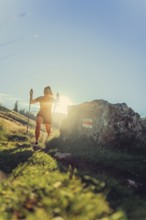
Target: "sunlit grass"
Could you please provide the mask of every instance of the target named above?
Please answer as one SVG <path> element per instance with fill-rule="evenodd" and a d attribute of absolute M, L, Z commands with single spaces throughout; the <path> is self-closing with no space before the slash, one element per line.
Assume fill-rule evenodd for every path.
<path fill-rule="evenodd" d="M 14 219 L 38 219 L 40 220 L 57 219 L 72 220 L 76 219 L 81 220 L 97 220 L 95 219 L 104 220 L 127 220 L 122 211 L 117 212 L 113 212 L 106 201 L 105 196 L 101 193 L 95 194 L 90 187 L 85 186 L 82 182 L 80 178 L 76 177 L 75 175 L 70 178 L 70 172 L 64 173 L 60 173 L 57 164 L 53 158 L 46 154 L 40 152 L 36 152 L 25 162 L 20 164 L 14 169 L 12 173 L 7 180 L 0 184 L 0 216 L 5 220 L 13 218 Z"/>
<path fill-rule="evenodd" d="M 19 133 L 17 132 L 25 133 L 26 131 L 25 127 L 19 124 L 16 124 L 16 122 L 11 121 L 7 119 L 0 118 L 0 124 L 1 130 L 8 131 L 6 132 Z"/>
<path fill-rule="evenodd" d="M 2 138 L 0 142 L 0 169 L 8 175 L 7 177 L 0 181 L 0 219 L 5 220 L 13 219 L 48 220 L 58 220 L 56 219 L 65 220 L 91 220 L 89 219 L 96 220 L 125 220 L 126 218 L 122 211 L 113 211 L 110 207 L 103 193 L 95 194 L 93 187 L 88 186 L 82 182 L 81 178 L 77 177 L 75 173 L 71 175 L 70 170 L 63 173 L 60 172 L 57 162 L 51 157 L 43 152 L 33 152 L 31 145 L 32 137 L 30 133 L 26 135 L 25 126 L 18 121 L 11 121 L 10 118 L 4 119 L 0 118 L 0 134 Z M 52 136 L 47 140 L 50 141 L 54 136 L 59 137 L 59 130 L 52 130 Z M 43 144 L 47 134 L 41 134 L 41 140 Z M 101 187 L 99 183 L 98 188 Z"/>
<path fill-rule="evenodd" d="M 45 141 L 48 140 L 46 152 L 51 151 L 50 144 L 55 150 L 71 152 L 74 162 L 79 165 L 81 164 L 77 172 L 72 173 L 72 169 L 63 169 L 59 166 L 55 160 L 48 155 L 42 152 L 32 152 L 32 145 L 34 138 L 34 127 L 29 127 L 29 131 L 26 135 L 26 124 L 21 120 L 21 116 L 12 112 L 11 116 L 5 115 L 5 118 L 0 118 L 0 169 L 9 176 L 2 180 L 0 186 L 0 220 L 15 219 L 21 219 L 56 220 L 68 219 L 75 220 L 127 220 L 125 214 L 121 211 L 116 211 L 117 208 L 125 210 L 128 215 L 128 220 L 144 220 L 145 212 L 145 201 L 139 197 L 135 197 L 134 191 L 126 187 L 126 183 L 119 181 L 120 172 L 135 175 L 139 171 L 138 177 L 146 171 L 143 166 L 137 158 L 137 155 L 110 149 L 96 148 L 90 145 L 85 141 L 85 147 L 82 141 L 79 143 L 67 143 L 62 145 L 59 138 L 60 130 L 52 129 L 51 136 L 46 140 L 47 134 L 42 132 L 40 139 L 41 146 L 45 148 Z M 118 176 L 112 176 L 114 172 Z M 63 174 L 59 170 L 63 170 Z"/>

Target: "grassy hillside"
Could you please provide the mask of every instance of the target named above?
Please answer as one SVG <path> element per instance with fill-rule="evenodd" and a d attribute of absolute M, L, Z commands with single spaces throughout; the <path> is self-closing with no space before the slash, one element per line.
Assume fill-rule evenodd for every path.
<path fill-rule="evenodd" d="M 81 179 L 74 176 L 70 177 L 70 172 L 64 173 L 60 172 L 54 159 L 53 160 L 50 156 L 40 152 L 33 153 L 28 150 L 17 150 L 13 148 L 11 150 L 15 156 L 13 157 L 16 159 L 16 154 L 20 154 L 22 159 L 18 164 L 14 166 L 9 177 L 0 184 L 0 209 L 1 219 L 37 219 L 41 220 L 54 219 L 72 219 L 70 220 L 79 219 L 108 219 L 116 219 L 126 219 L 121 211 L 113 212 L 106 201 L 104 194 L 100 193 L 96 194 L 92 189 L 81 182 Z M 9 155 L 5 152 L 5 157 Z M 24 163 L 23 158 L 25 161 Z"/>
<path fill-rule="evenodd" d="M 31 147 L 34 137 L 34 123 L 32 120 L 29 132 L 26 136 L 26 126 L 27 118 L 16 113 L 4 110 L 0 112 L 0 203 L 0 220 L 18 219 L 59 220 L 127 220 L 146 220 L 145 177 L 146 162 L 145 157 L 145 148 L 139 150 L 134 152 L 130 150 L 121 151 L 113 149 L 97 149 L 93 146 L 89 145 L 85 139 L 80 144 L 76 142 L 72 143 L 62 143 L 57 136 L 58 132 L 53 132 L 53 135 L 48 142 L 44 151 L 40 152 L 34 152 Z M 71 157 L 67 159 L 58 161 L 53 158 L 56 151 L 71 152 Z M 42 131 L 41 141 L 43 145 L 45 136 Z"/>
<path fill-rule="evenodd" d="M 3 106 L 0 105 L 0 119 L 6 119 L 4 120 L 14 122 L 14 126 L 15 124 L 19 125 L 26 126 L 28 122 L 28 118 L 23 115 L 20 114 L 14 111 L 8 109 Z M 31 128 L 32 126 L 34 129 L 35 123 L 35 121 L 31 120 L 29 120 L 29 124 Z"/>
<path fill-rule="evenodd" d="M 44 152 L 33 152 L 30 144 L 31 142 L 32 136 L 25 134 L 25 127 L 22 122 L 17 120 L 13 121 L 7 118 L 0 119 L 0 137 L 1 135 L 0 144 L 0 220 L 18 219 L 59 220 L 75 220 L 73 219 L 82 220 L 126 220 L 126 216 L 122 210 L 118 210 L 116 211 L 111 208 L 106 198 L 106 194 L 102 192 L 105 183 L 97 179 L 94 184 L 88 184 L 69 168 L 65 171 L 61 171 L 58 163 L 48 154 Z M 86 175 L 85 178 L 90 180 L 91 177 Z"/>

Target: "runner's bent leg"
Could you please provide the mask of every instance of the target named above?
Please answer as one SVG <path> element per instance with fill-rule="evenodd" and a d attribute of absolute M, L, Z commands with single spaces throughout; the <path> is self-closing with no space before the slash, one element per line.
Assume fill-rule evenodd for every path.
<path fill-rule="evenodd" d="M 45 124 L 46 130 L 49 137 L 51 130 L 51 124 Z"/>
<path fill-rule="evenodd" d="M 36 124 L 35 135 L 36 142 L 38 142 L 38 141 L 40 134 L 41 125 L 43 121 L 42 117 L 38 116 L 36 120 Z"/>

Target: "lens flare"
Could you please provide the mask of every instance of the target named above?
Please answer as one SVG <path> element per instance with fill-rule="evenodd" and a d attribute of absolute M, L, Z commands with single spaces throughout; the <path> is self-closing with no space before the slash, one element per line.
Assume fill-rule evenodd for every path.
<path fill-rule="evenodd" d="M 65 114 L 69 113 L 67 112 L 67 108 L 69 105 L 73 105 L 74 104 L 70 99 L 69 97 L 65 96 L 60 96 L 60 100 L 58 104 L 55 106 L 55 104 L 53 110 L 54 108 L 54 112 Z"/>

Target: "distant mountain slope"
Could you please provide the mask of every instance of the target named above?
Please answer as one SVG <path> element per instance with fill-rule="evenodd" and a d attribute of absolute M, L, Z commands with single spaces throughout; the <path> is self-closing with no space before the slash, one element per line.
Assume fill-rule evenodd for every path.
<path fill-rule="evenodd" d="M 0 119 L 4 119 L 8 122 L 13 122 L 13 124 L 19 125 L 25 127 L 27 127 L 28 119 L 28 117 L 24 116 L 24 115 L 9 109 L 5 107 L 0 105 Z M 61 113 L 55 113 L 53 114 L 52 115 L 52 126 L 55 128 L 59 128 L 61 123 L 62 123 L 62 122 L 66 117 L 66 115 Z M 35 120 L 29 119 L 29 127 L 34 129 L 35 127 L 35 122 L 36 124 Z M 44 128 L 43 125 L 41 130 L 44 131 Z"/>
<path fill-rule="evenodd" d="M 24 128 L 26 127 L 28 122 L 28 118 L 23 115 L 11 110 L 10 110 L 7 108 L 3 106 L 0 106 L 0 120 L 4 120 L 3 121 L 5 120 L 5 123 L 9 124 L 9 126 L 13 126 L 14 124 L 19 126 L 23 126 Z M 35 121 L 30 119 L 29 122 L 29 126 L 32 128 L 36 127 L 35 126 Z M 10 123 L 11 121 L 11 125 Z"/>

